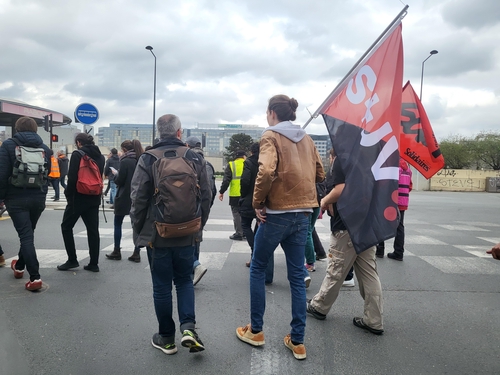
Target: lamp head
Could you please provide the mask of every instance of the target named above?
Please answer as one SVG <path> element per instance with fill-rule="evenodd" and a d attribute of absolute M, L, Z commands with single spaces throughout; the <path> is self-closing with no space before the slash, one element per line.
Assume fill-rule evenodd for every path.
<path fill-rule="evenodd" d="M 438 54 L 438 51 L 437 50 L 433 50 L 429 52 L 431 53 L 429 54 L 433 55 Z M 147 46 L 146 48 L 148 48 Z"/>
<path fill-rule="evenodd" d="M 145 49 L 152 51 L 153 49 L 153 47 L 151 46 L 146 46 Z M 436 52 L 437 54 L 437 51 Z"/>

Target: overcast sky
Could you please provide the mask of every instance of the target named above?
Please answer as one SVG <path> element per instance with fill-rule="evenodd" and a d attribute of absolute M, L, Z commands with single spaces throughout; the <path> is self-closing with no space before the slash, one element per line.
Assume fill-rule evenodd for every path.
<path fill-rule="evenodd" d="M 299 100 L 296 123 L 303 124 L 317 108 L 359 58 L 405 5 L 397 0 L 143 0 L 0 0 L 0 98 L 9 98 L 61 112 L 72 118 L 76 106 L 81 103 L 92 103 L 99 109 L 100 118 L 96 126 L 107 126 L 111 123 L 152 123 L 154 58 L 145 46 L 152 45 L 157 58 L 157 117 L 166 113 L 176 113 L 186 127 L 197 123 L 237 123 L 267 126 L 265 112 L 268 98 L 276 94 L 286 94 Z M 437 138 L 442 139 L 452 134 L 472 135 L 483 130 L 500 130 L 500 0 L 408 0 L 409 10 L 403 22 L 403 41 L 405 61 L 403 83 L 410 79 L 415 90 L 419 93 L 422 62 L 434 48 L 440 52 L 425 62 L 423 101 Z M 310 134 L 327 134 L 322 119 L 318 117 L 307 129 Z"/>

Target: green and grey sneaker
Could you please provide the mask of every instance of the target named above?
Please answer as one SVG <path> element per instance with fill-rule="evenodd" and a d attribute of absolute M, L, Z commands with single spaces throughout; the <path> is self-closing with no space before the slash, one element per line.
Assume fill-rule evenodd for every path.
<path fill-rule="evenodd" d="M 174 342 L 167 343 L 167 338 L 163 337 L 157 333 L 155 333 L 152 338 L 151 342 L 153 347 L 154 347 L 161 350 L 162 351 L 166 354 L 171 355 L 176 353 L 177 352 L 177 348 Z M 172 339 L 173 341 L 173 336 Z"/>
<path fill-rule="evenodd" d="M 202 342 L 199 338 L 197 334 L 194 330 L 189 330 L 189 329 L 183 331 L 183 336 L 181 340 L 181 345 L 185 347 L 189 348 L 191 353 L 200 352 L 204 350 L 205 349 Z"/>

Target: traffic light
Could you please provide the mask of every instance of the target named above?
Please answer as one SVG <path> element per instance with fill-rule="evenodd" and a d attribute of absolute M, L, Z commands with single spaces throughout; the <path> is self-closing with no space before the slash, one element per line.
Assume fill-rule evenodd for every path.
<path fill-rule="evenodd" d="M 44 120 L 43 119 L 44 129 L 45 131 L 50 132 L 50 128 L 49 115 L 47 115 L 43 116 Z"/>
<path fill-rule="evenodd" d="M 58 135 L 56 134 L 52 134 L 51 139 L 52 142 L 58 142 Z"/>

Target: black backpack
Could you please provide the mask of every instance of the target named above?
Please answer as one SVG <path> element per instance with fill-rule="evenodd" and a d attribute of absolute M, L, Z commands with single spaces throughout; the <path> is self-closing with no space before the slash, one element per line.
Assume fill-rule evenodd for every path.
<path fill-rule="evenodd" d="M 145 152 L 157 158 L 152 166 L 154 189 L 153 199 L 155 207 L 154 214 L 156 230 L 162 238 L 175 238 L 195 234 L 201 229 L 201 199 L 200 188 L 194 163 L 185 157 L 190 148 L 183 146 L 172 148 L 152 149 Z"/>

